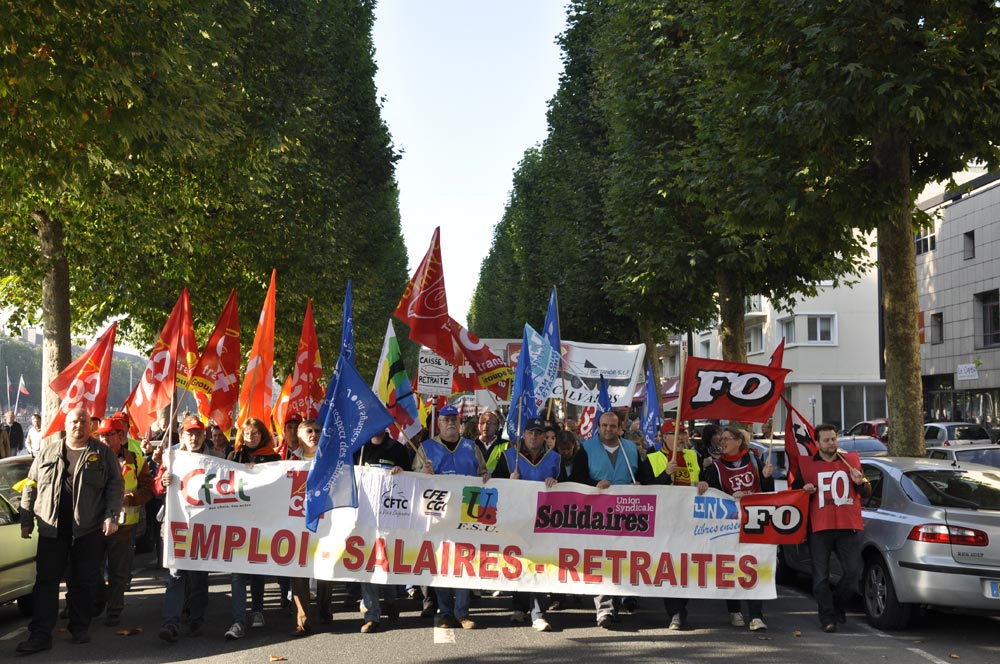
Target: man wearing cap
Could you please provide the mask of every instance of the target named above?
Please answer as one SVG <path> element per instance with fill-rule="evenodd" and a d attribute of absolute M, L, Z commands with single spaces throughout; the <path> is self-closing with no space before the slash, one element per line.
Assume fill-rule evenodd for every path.
<path fill-rule="evenodd" d="M 503 479 L 519 479 L 542 482 L 549 488 L 555 486 L 560 472 L 560 457 L 558 452 L 548 449 L 545 443 L 545 425 L 540 418 L 532 418 L 527 421 L 521 450 L 507 449 L 501 456 L 492 477 Z M 515 623 L 527 623 L 530 610 L 531 625 L 536 631 L 545 632 L 552 630 L 546 618 L 547 602 L 544 593 L 515 592 L 513 595 L 511 621 Z"/>
<path fill-rule="evenodd" d="M 68 586 L 71 595 L 79 600 L 70 604 L 68 629 L 74 644 L 90 643 L 89 630 L 97 586 L 100 580 L 100 567 L 104 538 L 117 532 L 123 492 L 122 474 L 113 453 L 90 436 L 90 416 L 83 408 L 75 408 L 66 415 L 64 442 L 50 442 L 33 461 L 22 493 L 20 518 L 22 538 L 30 539 L 36 520 L 38 527 L 35 585 L 33 591 L 34 616 L 28 627 L 30 637 L 17 645 L 16 653 L 29 654 L 51 649 L 53 630 L 57 621 L 60 583 L 69 564 Z"/>
<path fill-rule="evenodd" d="M 481 476 L 485 484 L 490 478 L 483 456 L 473 440 L 461 437 L 458 409 L 448 404 L 438 412 L 439 433 L 437 437 L 425 440 L 415 456 L 412 467 L 414 471 L 430 474 Z M 459 625 L 464 629 L 476 629 L 476 624 L 469 616 L 471 593 L 469 589 L 455 589 L 438 587 L 434 589 L 438 600 L 437 626 L 453 628 Z"/>
<path fill-rule="evenodd" d="M 98 588 L 98 607 L 105 603 L 101 600 L 106 597 L 107 612 L 105 624 L 113 627 L 120 623 L 120 616 L 124 606 L 124 594 L 130 582 L 134 548 L 134 530 L 140 519 L 140 512 L 153 496 L 152 477 L 139 443 L 127 438 L 124 421 L 120 415 L 104 419 L 97 432 L 101 442 L 112 451 L 119 463 L 124 485 L 123 505 L 117 532 L 105 539 L 105 553 L 107 561 L 108 584 L 101 583 Z"/>
<path fill-rule="evenodd" d="M 299 425 L 302 421 L 302 416 L 298 413 L 287 413 L 284 422 L 281 442 L 284 449 L 283 459 L 291 459 L 297 456 L 293 454 L 299 447 L 298 429 Z"/>

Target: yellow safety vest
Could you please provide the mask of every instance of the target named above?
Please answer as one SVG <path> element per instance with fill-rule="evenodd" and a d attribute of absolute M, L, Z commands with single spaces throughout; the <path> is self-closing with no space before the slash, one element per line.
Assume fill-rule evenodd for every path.
<path fill-rule="evenodd" d="M 127 439 L 127 449 L 132 452 L 136 463 L 127 462 L 127 454 L 122 460 L 121 467 L 124 483 L 124 493 L 134 492 L 138 485 L 138 476 L 146 462 L 138 441 Z M 129 526 L 139 524 L 141 506 L 123 506 L 119 519 L 119 524 Z"/>
<path fill-rule="evenodd" d="M 686 472 L 678 466 L 677 475 L 675 478 L 675 484 L 684 485 L 695 485 L 699 483 L 700 470 L 698 464 L 697 455 L 694 450 L 686 449 L 681 450 L 688 471 Z M 666 454 L 661 450 L 647 455 L 655 477 L 657 477 L 665 472 L 669 461 Z"/>

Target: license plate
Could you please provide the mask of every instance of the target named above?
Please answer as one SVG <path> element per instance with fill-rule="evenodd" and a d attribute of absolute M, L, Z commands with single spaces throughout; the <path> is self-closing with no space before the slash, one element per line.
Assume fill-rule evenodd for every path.
<path fill-rule="evenodd" d="M 1000 599 L 1000 581 L 989 581 L 989 596 L 996 599 Z"/>

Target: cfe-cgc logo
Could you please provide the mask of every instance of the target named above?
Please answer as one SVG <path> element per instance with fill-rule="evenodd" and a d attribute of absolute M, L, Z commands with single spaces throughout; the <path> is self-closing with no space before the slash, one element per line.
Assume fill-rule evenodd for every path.
<path fill-rule="evenodd" d="M 446 490 L 429 488 L 424 490 L 421 497 L 421 513 L 425 516 L 443 517 L 447 508 L 450 492 Z"/>
<path fill-rule="evenodd" d="M 488 532 L 496 532 L 495 525 L 497 521 L 498 489 L 479 486 L 463 487 L 462 506 L 458 530 L 480 530 Z"/>

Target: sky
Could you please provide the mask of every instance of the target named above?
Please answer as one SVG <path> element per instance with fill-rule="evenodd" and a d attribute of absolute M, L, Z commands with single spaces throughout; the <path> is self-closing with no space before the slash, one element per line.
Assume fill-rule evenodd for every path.
<path fill-rule="evenodd" d="M 526 150 L 545 139 L 547 103 L 556 91 L 562 67 L 561 53 L 555 39 L 565 29 L 566 11 L 564 0 L 508 0 L 489 2 L 477 0 L 378 0 L 373 36 L 376 52 L 378 95 L 383 98 L 382 116 L 402 157 L 397 166 L 402 232 L 408 250 L 410 275 L 427 251 L 434 228 L 440 225 L 443 267 L 450 315 L 464 325 L 482 262 L 489 252 L 494 225 L 501 219 L 512 185 L 512 176 Z"/>

